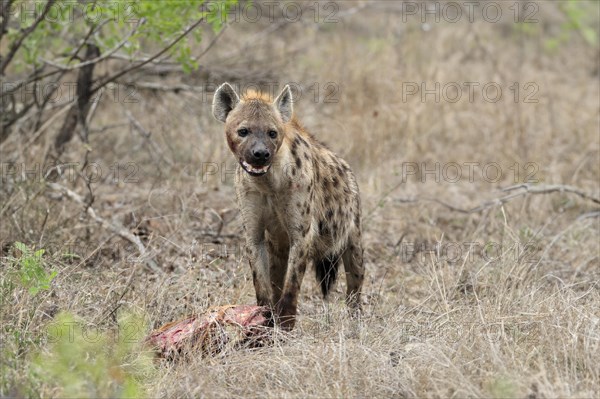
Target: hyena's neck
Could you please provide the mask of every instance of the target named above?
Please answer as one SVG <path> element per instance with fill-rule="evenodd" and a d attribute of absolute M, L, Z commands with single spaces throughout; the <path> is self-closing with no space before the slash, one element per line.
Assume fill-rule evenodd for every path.
<path fill-rule="evenodd" d="M 279 191 L 293 189 L 306 180 L 311 180 L 310 174 L 312 170 L 312 152 L 313 146 L 311 142 L 312 138 L 294 119 L 288 124 L 283 142 L 274 159 L 271 173 L 267 175 L 272 189 Z"/>

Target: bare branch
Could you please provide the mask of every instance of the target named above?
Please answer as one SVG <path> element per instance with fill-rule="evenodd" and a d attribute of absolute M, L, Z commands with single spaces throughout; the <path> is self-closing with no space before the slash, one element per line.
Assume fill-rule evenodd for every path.
<path fill-rule="evenodd" d="M 120 81 L 116 83 L 118 83 L 128 87 L 131 86 L 137 89 L 141 89 L 172 92 L 186 91 L 193 92 L 203 92 L 206 88 L 202 86 L 195 86 L 184 84 L 173 84 L 167 85 L 155 82 L 133 81 L 128 81 L 126 82 Z"/>
<path fill-rule="evenodd" d="M 524 189 L 526 193 L 539 194 L 545 194 L 555 192 L 565 192 L 575 194 L 579 196 L 584 199 L 600 204 L 600 199 L 585 193 L 581 190 L 575 187 L 566 185 L 540 185 L 522 184 L 511 186 L 502 190 L 508 192 L 520 189 Z"/>
<path fill-rule="evenodd" d="M 396 199 L 397 202 L 404 203 L 434 202 L 447 208 L 454 211 L 466 214 L 470 214 L 477 213 L 492 207 L 502 205 L 516 198 L 530 194 L 546 194 L 558 192 L 575 194 L 584 199 L 589 200 L 600 205 L 600 199 L 588 194 L 577 188 L 565 185 L 541 185 L 522 184 L 508 187 L 501 191 L 511 193 L 501 197 L 486 201 L 473 208 L 465 209 L 458 207 L 435 198 L 430 198 Z"/>
<path fill-rule="evenodd" d="M 96 86 L 91 92 L 94 93 L 102 87 L 109 83 L 114 81 L 122 76 L 147 64 L 153 61 L 163 55 L 184 38 L 194 29 L 201 24 L 204 20 L 204 18 L 200 18 L 200 19 L 188 27 L 183 32 L 164 48 L 146 60 L 142 62 L 129 67 L 122 70 L 100 81 Z"/>
<path fill-rule="evenodd" d="M 59 184 L 50 182 L 46 184 L 54 190 L 61 193 L 71 200 L 86 208 L 86 212 L 90 217 L 104 228 L 116 234 L 122 238 L 130 242 L 136 246 L 141 258 L 147 257 L 147 250 L 139 238 L 130 232 L 124 227 L 115 223 L 112 223 L 97 215 L 94 209 L 88 205 L 83 197 L 69 189 Z M 152 259 L 145 259 L 145 265 L 151 270 L 160 274 L 164 273 Z"/>
<path fill-rule="evenodd" d="M 63 73 L 64 72 L 58 69 L 38 76 L 38 72 L 41 72 L 43 69 L 43 67 L 25 79 L 16 82 L 16 83 L 8 85 L 3 91 L 3 95 L 11 94 L 22 88 L 22 87 L 26 85 L 43 79 L 58 74 Z"/>
<path fill-rule="evenodd" d="M 145 129 L 139 121 L 132 115 L 130 111 L 126 110 L 125 113 L 126 116 L 136 131 L 148 142 L 150 146 L 159 157 L 161 159 L 170 166 L 172 166 L 173 162 L 164 156 L 162 151 L 155 141 L 151 138 L 151 132 Z"/>
<path fill-rule="evenodd" d="M 110 57 L 126 44 L 129 39 L 134 35 L 139 27 L 145 22 L 145 18 L 141 18 L 138 22 L 122 41 L 118 43 L 115 47 L 110 50 L 102 55 L 92 59 L 83 61 L 78 64 L 70 66 L 66 65 L 62 65 L 48 60 L 42 59 L 43 62 L 51 66 L 59 69 L 63 71 L 70 71 L 98 63 Z M 75 57 L 72 55 L 69 62 Z"/>
<path fill-rule="evenodd" d="M 37 129 L 32 135 L 30 139 L 26 142 L 25 146 L 26 148 L 33 144 L 48 127 L 57 119 L 62 116 L 65 112 L 69 112 L 71 108 L 75 106 L 76 102 L 71 102 L 66 104 L 62 110 L 56 112 Z"/>
<path fill-rule="evenodd" d="M 12 98 L 13 104 L 13 108 L 10 116 L 3 108 L 2 110 L 3 112 L 0 118 L 0 126 L 3 128 L 0 132 L 0 144 L 2 144 L 9 136 L 12 131 L 11 126 L 25 115 L 32 108 L 36 101 L 32 101 L 24 105 L 22 109 L 18 111 L 15 111 L 15 103 L 14 98 Z"/>
<path fill-rule="evenodd" d="M 199 56 L 194 58 L 194 61 L 197 61 L 201 58 L 211 49 L 220 38 L 226 30 L 227 29 L 228 25 L 224 25 L 222 28 L 215 36 L 208 45 L 202 52 Z"/>

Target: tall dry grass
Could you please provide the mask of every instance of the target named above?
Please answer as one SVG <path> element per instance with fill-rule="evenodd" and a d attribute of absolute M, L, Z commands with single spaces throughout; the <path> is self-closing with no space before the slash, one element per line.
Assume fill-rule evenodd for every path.
<path fill-rule="evenodd" d="M 158 374 L 144 383 L 150 397 L 366 397 L 595 397 L 600 390 L 600 278 L 598 205 L 569 193 L 529 195 L 467 215 L 426 199 L 437 199 L 464 210 L 503 195 L 500 189 L 534 178 L 540 184 L 567 184 L 598 197 L 600 170 L 598 51 L 574 31 L 554 49 L 548 46 L 549 39 L 559 36 L 565 17 L 557 3 L 539 2 L 538 22 L 527 32 L 511 20 L 509 5 L 503 3 L 505 19 L 493 24 L 482 20 L 421 24 L 416 17 L 403 22 L 397 3 L 341 3 L 339 23 L 321 26 L 305 20 L 265 33 L 268 22 L 233 24 L 203 62 L 213 77 L 209 84 L 220 84 L 219 77 L 243 70 L 255 77 L 239 83 L 297 82 L 305 87 L 294 109 L 307 128 L 352 164 L 362 192 L 366 268 L 364 316 L 359 324 L 346 317 L 341 282 L 328 302 L 323 302 L 310 275 L 304 281 L 298 328 L 290 334 L 278 333 L 274 346 L 171 365 L 157 364 Z M 102 102 L 93 120 L 89 160 L 98 164 L 105 176 L 92 185 L 95 209 L 101 216 L 138 234 L 164 273 L 151 273 L 135 257 L 135 248 L 83 215 L 81 208 L 35 181 L 3 182 L 0 237 L 3 243 L 25 242 L 49 249 L 48 263 L 59 271 L 51 291 L 34 300 L 18 290 L 3 300 L 2 322 L 14 331 L 40 333 L 58 311 L 70 311 L 97 328 L 114 330 L 118 312 L 139 311 L 155 327 L 184 315 L 227 303 L 253 303 L 254 295 L 249 268 L 241 255 L 242 239 L 230 174 L 220 175 L 234 167 L 218 123 L 211 116 L 210 97 L 198 92 L 139 91 L 137 104 Z M 470 103 L 466 91 L 457 103 L 415 95 L 404 97 L 407 82 L 432 88 L 437 83 L 498 83 L 504 94 L 497 103 L 486 102 L 479 89 Z M 43 340 L 19 349 L 3 330 L 4 349 L 19 354 L 3 371 L 17 395 L 27 383 L 28 354 L 45 348 Z M 3 157 L 30 165 L 49 148 L 50 134 L 28 148 L 17 135 L 2 147 Z M 183 82 L 203 87 L 207 82 L 193 75 L 155 79 L 165 85 Z M 149 142 L 130 126 L 126 109 L 152 134 Z M 442 171 L 451 162 L 461 166 L 462 177 L 453 182 Z M 61 390 L 46 382 L 38 386 L 41 396 L 61 396 Z M 85 151 L 74 141 L 66 156 L 79 163 Z M 535 83 L 537 103 L 524 102 L 526 83 Z M 503 177 L 490 180 L 482 168 L 497 164 Z M 63 179 L 62 183 L 85 196 L 84 184 Z M 69 248 L 83 257 L 69 261 L 59 256 Z M 516 82 L 521 91 L 517 102 L 510 87 Z M 338 91 L 332 95 L 325 90 L 330 81 Z M 318 102 L 313 99 L 315 83 L 320 87 Z M 121 165 L 117 180 L 110 167 Z M 469 162 L 474 166 L 472 179 L 467 175 Z M 328 93 L 336 102 L 323 102 Z M 134 170 L 132 182 L 123 178 Z M 220 167 L 217 175 L 207 165 Z"/>

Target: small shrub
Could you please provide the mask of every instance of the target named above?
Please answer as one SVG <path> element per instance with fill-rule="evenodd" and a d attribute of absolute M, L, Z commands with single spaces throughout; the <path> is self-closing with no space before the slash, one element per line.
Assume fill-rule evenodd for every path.
<path fill-rule="evenodd" d="M 19 280 L 23 287 L 27 288 L 31 295 L 36 295 L 39 291 L 50 289 L 51 282 L 56 277 L 57 272 L 53 270 L 47 274 L 43 257 L 45 249 L 33 250 L 26 245 L 20 242 L 16 242 L 13 247 L 20 252 L 20 256 L 9 258 L 13 265 L 17 267 L 17 273 Z"/>
<path fill-rule="evenodd" d="M 138 350 L 146 329 L 142 318 L 131 314 L 118 318 L 118 333 L 104 332 L 87 327 L 68 313 L 60 313 L 47 329 L 48 344 L 45 350 L 35 355 L 32 362 L 32 378 L 43 380 L 52 387 L 53 396 L 57 391 L 59 397 L 101 397 L 120 398 L 147 397 L 148 395 L 143 385 L 144 380 L 153 374 L 154 370 L 151 353 Z"/>

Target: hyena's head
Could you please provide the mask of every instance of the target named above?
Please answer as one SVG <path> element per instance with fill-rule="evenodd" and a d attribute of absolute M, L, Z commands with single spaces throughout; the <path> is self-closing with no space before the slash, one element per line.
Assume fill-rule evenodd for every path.
<path fill-rule="evenodd" d="M 213 115 L 220 121 L 225 123 L 225 130 L 228 146 L 240 163 L 243 169 L 252 176 L 261 176 L 267 172 L 283 141 L 285 133 L 285 126 L 292 117 L 292 94 L 289 86 L 285 86 L 281 93 L 273 101 L 268 95 L 252 91 L 246 92 L 241 98 L 228 83 L 224 83 L 215 92 L 213 102 Z"/>

